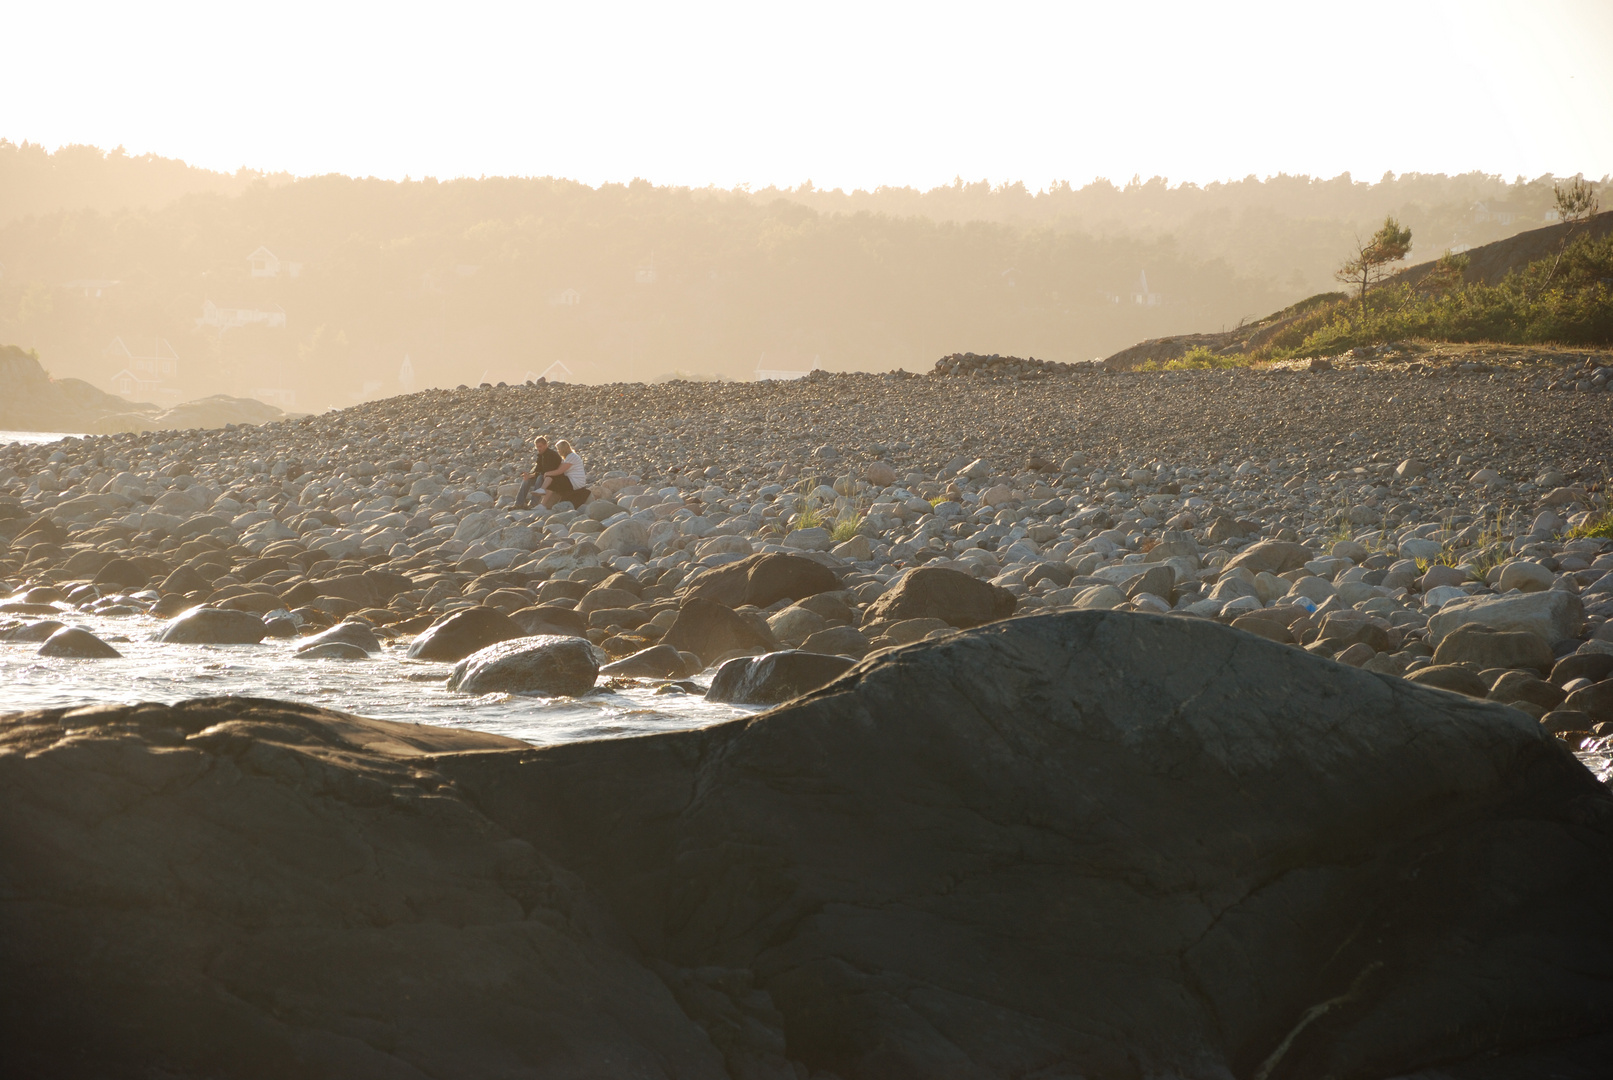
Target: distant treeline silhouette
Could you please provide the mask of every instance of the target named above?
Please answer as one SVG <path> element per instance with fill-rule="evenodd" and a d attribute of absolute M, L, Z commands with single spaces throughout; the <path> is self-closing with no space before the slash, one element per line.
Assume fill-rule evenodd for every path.
<path fill-rule="evenodd" d="M 1289 176 L 1196 187 L 1154 181 L 1047 189 L 960 183 L 928 191 L 721 190 L 512 178 L 410 181 L 211 173 L 163 158 L 0 143 L 0 339 L 37 349 L 48 369 L 108 386 L 119 356 L 108 345 L 165 339 L 173 348 L 184 393 L 282 391 L 305 409 L 432 384 L 519 379 L 546 372 L 591 381 L 652 378 L 673 370 L 747 377 L 754 368 L 919 369 L 954 351 L 1001 352 L 1063 361 L 1092 359 L 1146 337 L 1218 327 L 1274 310 L 1322 287 L 1356 235 L 1392 209 L 1423 239 L 1479 243 L 1541 222 L 1551 186 L 1484 176 L 1402 176 L 1370 184 Z"/>

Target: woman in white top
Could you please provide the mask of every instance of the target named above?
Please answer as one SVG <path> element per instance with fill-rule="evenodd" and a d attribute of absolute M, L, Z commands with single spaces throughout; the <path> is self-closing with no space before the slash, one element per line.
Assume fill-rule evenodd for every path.
<path fill-rule="evenodd" d="M 552 479 L 543 498 L 543 504 L 547 507 L 561 501 L 568 501 L 580 508 L 589 499 L 585 466 L 580 456 L 574 450 L 568 440 L 562 439 L 555 444 L 555 449 L 561 456 L 561 467 L 546 473 Z"/>

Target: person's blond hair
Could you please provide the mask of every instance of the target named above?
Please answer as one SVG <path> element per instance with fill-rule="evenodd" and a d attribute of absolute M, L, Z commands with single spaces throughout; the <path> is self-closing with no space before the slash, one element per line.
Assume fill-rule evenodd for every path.
<path fill-rule="evenodd" d="M 568 440 L 562 439 L 554 444 L 557 451 L 564 455 L 571 453 L 573 449 Z"/>

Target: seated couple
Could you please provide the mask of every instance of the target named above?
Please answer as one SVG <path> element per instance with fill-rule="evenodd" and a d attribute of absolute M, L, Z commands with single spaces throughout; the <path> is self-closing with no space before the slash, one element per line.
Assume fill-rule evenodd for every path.
<path fill-rule="evenodd" d="M 590 493 L 586 486 L 586 473 L 583 462 L 567 440 L 559 440 L 551 450 L 548 439 L 540 436 L 533 441 L 538 458 L 532 470 L 524 475 L 514 505 L 515 509 L 527 509 L 529 496 L 535 487 L 542 491 L 541 502 L 544 507 L 551 507 L 561 501 L 567 501 L 580 509 L 588 500 Z"/>

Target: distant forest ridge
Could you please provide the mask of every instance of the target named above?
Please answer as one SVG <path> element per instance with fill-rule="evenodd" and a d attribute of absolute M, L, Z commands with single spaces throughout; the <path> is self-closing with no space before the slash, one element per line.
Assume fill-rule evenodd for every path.
<path fill-rule="evenodd" d="M 1537 224 L 1552 207 L 1553 175 L 1512 179 L 1475 171 L 1461 174 L 1387 173 L 1377 181 L 1357 181 L 1347 172 L 1331 178 L 1283 174 L 1200 184 L 1134 176 L 1122 185 L 1101 177 L 1078 187 L 1063 179 L 1035 191 L 1021 181 L 997 183 L 962 180 L 925 190 L 909 186 L 880 186 L 872 190 L 822 189 L 809 180 L 796 187 L 662 188 L 672 192 L 765 203 L 781 197 L 825 213 L 867 213 L 925 217 L 938 221 L 990 221 L 1086 228 L 1108 225 L 1132 232 L 1140 228 L 1172 228 L 1199 214 L 1249 211 L 1303 216 L 1372 218 L 1408 205 L 1496 202 L 1502 216 L 1522 216 Z M 0 225 L 27 214 L 82 209 L 158 208 L 191 194 L 239 195 L 254 184 L 276 186 L 313 178 L 241 168 L 232 173 L 209 170 L 153 154 L 130 156 L 121 146 L 108 152 L 92 146 L 69 145 L 52 152 L 37 144 L 0 139 Z M 589 188 L 579 182 L 549 177 L 452 178 L 444 184 L 474 184 L 492 181 Z M 388 183 L 438 184 L 433 178 Z M 606 183 L 596 190 L 627 185 Z"/>
<path fill-rule="evenodd" d="M 1284 176 L 1196 186 L 1155 180 L 1046 189 L 980 183 L 846 193 L 810 187 L 748 191 L 510 178 L 409 181 L 210 172 L 156 156 L 0 142 L 0 341 L 37 349 L 45 367 L 145 401 L 226 392 L 309 410 L 423 386 L 548 376 L 587 382 L 648 379 L 674 373 L 750 378 L 759 370 L 927 368 L 938 356 L 968 350 L 1086 361 L 1147 338 L 1233 325 L 1326 289 L 1355 240 L 1393 213 L 1413 231 L 1414 262 L 1539 226 L 1553 205 L 1551 179 L 1507 182 L 1486 174 L 1389 176 L 1373 183 Z"/>

